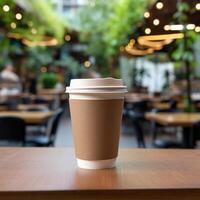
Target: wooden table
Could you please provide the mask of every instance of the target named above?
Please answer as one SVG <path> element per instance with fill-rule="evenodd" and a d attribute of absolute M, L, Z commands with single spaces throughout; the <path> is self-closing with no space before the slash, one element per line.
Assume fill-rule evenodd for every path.
<path fill-rule="evenodd" d="M 48 105 L 46 104 L 19 104 L 17 107 L 18 110 L 26 111 L 30 109 L 39 109 L 48 110 Z"/>
<path fill-rule="evenodd" d="M 17 94 L 4 95 L 0 95 L 0 103 L 5 103 L 6 102 L 19 100 L 21 96 L 21 93 L 19 93 Z"/>
<path fill-rule="evenodd" d="M 200 113 L 156 113 L 150 112 L 145 114 L 146 119 L 150 120 L 154 120 L 159 123 L 163 125 L 174 126 L 178 126 L 189 127 L 193 126 L 194 123 L 200 120 Z"/>
<path fill-rule="evenodd" d="M 8 111 L 4 112 L 5 111 L 1 112 L 0 113 L 0 117 L 9 116 L 22 118 L 27 124 L 40 124 L 44 122 L 49 118 L 53 116 L 53 112 L 51 111 L 44 112 L 26 111 L 21 112 L 19 111 Z"/>
<path fill-rule="evenodd" d="M 152 107 L 158 109 L 162 110 L 166 110 L 170 109 L 170 103 L 155 102 L 152 104 Z M 185 107 L 183 103 L 178 103 L 177 106 L 178 109 L 183 110 Z"/>
<path fill-rule="evenodd" d="M 117 163 L 117 167 L 113 169 L 97 170 L 86 170 L 77 168 L 74 154 L 72 149 L 58 148 L 0 148 L 0 199 L 5 200 L 40 200 L 44 199 L 53 200 L 76 200 L 80 199 L 87 200 L 98 200 L 103 199 L 110 200 L 114 199 L 119 200 L 127 200 L 131 199 L 140 200 L 192 200 L 200 200 L 200 150 L 152 150 L 132 149 L 120 150 L 119 157 Z"/>
<path fill-rule="evenodd" d="M 160 101 L 161 97 L 156 97 L 148 94 L 138 93 L 127 93 L 125 96 L 125 101 L 129 103 L 136 103 L 142 101 Z"/>
<path fill-rule="evenodd" d="M 152 113 L 146 113 L 145 115 L 146 119 L 151 120 L 153 120 L 160 124 L 168 126 L 182 126 L 183 128 L 183 141 L 184 147 L 188 148 L 193 147 L 193 136 L 192 127 L 195 122 L 200 121 L 200 113 L 156 113 L 150 112 Z"/>

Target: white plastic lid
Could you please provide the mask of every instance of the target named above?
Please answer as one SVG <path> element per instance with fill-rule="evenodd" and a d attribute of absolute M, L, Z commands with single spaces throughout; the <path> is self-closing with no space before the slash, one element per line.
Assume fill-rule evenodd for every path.
<path fill-rule="evenodd" d="M 69 87 L 66 87 L 66 93 L 123 93 L 127 92 L 126 86 L 124 86 L 122 81 L 121 79 L 107 78 L 98 78 L 94 79 L 72 79 Z"/>
<path fill-rule="evenodd" d="M 96 79 L 72 79 L 69 87 L 66 87 L 66 93 L 70 93 L 69 94 L 70 99 L 113 99 L 124 98 L 125 93 L 127 92 L 127 88 L 123 84 L 122 80 L 121 79 L 107 78 L 98 78 Z"/>
<path fill-rule="evenodd" d="M 122 80 L 120 79 L 109 78 L 111 77 L 107 78 L 99 78 L 91 79 L 93 78 L 89 79 L 72 79 L 70 84 L 70 88 L 72 89 L 79 88 L 79 89 L 84 88 L 82 89 L 91 88 L 102 88 L 115 87 L 113 88 L 118 87 L 126 87 L 123 84 Z"/>

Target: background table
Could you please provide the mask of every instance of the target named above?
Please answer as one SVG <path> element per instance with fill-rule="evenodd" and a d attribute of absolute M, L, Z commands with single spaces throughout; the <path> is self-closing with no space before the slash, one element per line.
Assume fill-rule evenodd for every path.
<path fill-rule="evenodd" d="M 161 124 L 165 125 L 174 126 L 178 126 L 189 127 L 193 126 L 194 123 L 200 120 L 200 113 L 158 113 L 150 112 L 145 114 L 146 119 L 150 120 L 154 120 Z"/>
<path fill-rule="evenodd" d="M 113 199 L 120 200 L 125 199 L 148 200 L 153 200 L 157 199 L 162 200 L 200 200 L 200 150 L 152 150 L 132 149 L 120 150 L 119 157 L 117 163 L 117 167 L 113 169 L 95 170 L 77 169 L 74 154 L 72 149 L 50 148 L 0 148 L 0 199 L 9 200 L 26 200 L 46 199 L 50 200 L 75 199 L 81 199 L 88 200 L 93 199 L 97 200 L 104 199 L 109 200 Z"/>
<path fill-rule="evenodd" d="M 40 124 L 47 120 L 48 119 L 53 116 L 53 112 L 51 111 L 40 112 L 34 111 L 22 111 L 24 112 L 16 111 L 7 111 L 5 112 L 0 112 L 0 117 L 9 116 L 22 118 L 27 124 Z"/>
<path fill-rule="evenodd" d="M 48 110 L 48 105 L 46 104 L 19 104 L 18 106 L 17 104 L 17 109 L 22 111 L 26 111 L 30 109 L 39 109 L 37 110 L 41 109 L 42 111 L 42 109 L 46 110 L 44 109 Z"/>
<path fill-rule="evenodd" d="M 188 148 L 193 148 L 194 146 L 193 134 L 192 127 L 194 123 L 199 121 L 200 119 L 200 113 L 155 113 L 151 112 L 145 114 L 146 119 L 151 120 L 153 120 L 160 124 L 170 126 L 179 126 L 183 127 L 183 147 Z"/>

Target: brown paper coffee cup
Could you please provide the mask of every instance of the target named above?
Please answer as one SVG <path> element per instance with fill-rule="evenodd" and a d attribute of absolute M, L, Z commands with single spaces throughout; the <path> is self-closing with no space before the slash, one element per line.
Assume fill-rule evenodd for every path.
<path fill-rule="evenodd" d="M 124 97 L 126 91 L 126 87 L 125 87 L 120 79 L 107 78 L 105 79 L 75 79 L 71 81 L 70 87 L 65 91 L 69 93 L 69 98 L 70 109 L 72 128 L 74 138 L 75 148 L 76 157 L 77 157 L 78 166 L 82 168 L 93 169 L 98 169 L 114 167 L 118 152 L 120 130 Z"/>

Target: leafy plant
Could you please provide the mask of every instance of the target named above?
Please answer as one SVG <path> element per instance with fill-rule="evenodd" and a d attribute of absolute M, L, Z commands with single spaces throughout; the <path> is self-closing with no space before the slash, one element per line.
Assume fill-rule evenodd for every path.
<path fill-rule="evenodd" d="M 49 73 L 49 72 L 47 73 L 42 73 L 40 79 L 41 83 L 43 87 L 44 88 L 49 89 L 54 88 L 58 80 L 57 79 L 56 75 L 53 73 Z"/>
<path fill-rule="evenodd" d="M 0 8 L 1 8 L 5 5 L 9 5 L 9 11 L 4 13 L 4 9 L 0 9 L 1 22 L 4 28 L 4 36 L 8 33 L 13 33 L 19 35 L 16 37 L 25 38 L 32 41 L 39 40 L 43 39 L 43 36 L 46 35 L 54 37 L 60 42 L 63 42 L 65 28 L 69 25 L 61 19 L 57 13 L 53 10 L 52 3 L 47 0 L 38 1 L 32 0 L 26 1 L 28 0 L 2 0 L 0 3 Z M 19 11 L 22 15 L 22 19 L 18 20 L 15 18 L 16 10 L 19 10 L 19 6 L 23 8 L 23 10 Z M 11 27 L 11 23 L 15 23 L 14 28 Z M 54 23 L 52 22 L 56 22 L 56 26 Z"/>
<path fill-rule="evenodd" d="M 37 70 L 38 69 L 42 66 L 48 65 L 52 63 L 53 61 L 53 49 L 44 47 L 31 47 L 33 48 L 28 47 L 26 50 L 27 57 L 26 59 L 25 66 L 28 68 Z"/>
<path fill-rule="evenodd" d="M 119 51 L 120 46 L 126 43 L 131 35 L 137 27 L 138 23 L 142 20 L 143 13 L 149 1 L 143 0 L 117 0 L 109 1 L 95 0 L 93 6 L 84 7 L 79 15 L 80 19 L 80 25 L 79 29 L 81 36 L 81 40 L 88 44 L 87 54 L 95 57 L 97 68 L 101 71 L 107 71 L 107 74 L 114 75 L 114 68 Z"/>
<path fill-rule="evenodd" d="M 177 11 L 174 15 L 174 19 L 176 23 L 181 24 L 182 24 L 184 28 L 183 28 L 182 32 L 184 37 L 181 39 L 176 41 L 176 48 L 173 53 L 172 56 L 174 59 L 185 66 L 186 77 L 187 83 L 187 94 L 186 96 L 187 100 L 185 101 L 187 104 L 188 109 L 187 110 L 188 112 L 193 111 L 192 107 L 191 92 L 191 75 L 192 67 L 195 67 L 195 53 L 194 55 L 195 47 L 194 42 L 196 41 L 197 37 L 196 33 L 192 30 L 187 30 L 186 26 L 189 22 L 189 16 L 194 13 L 194 9 L 191 8 L 189 3 L 178 1 L 177 4 Z"/>

